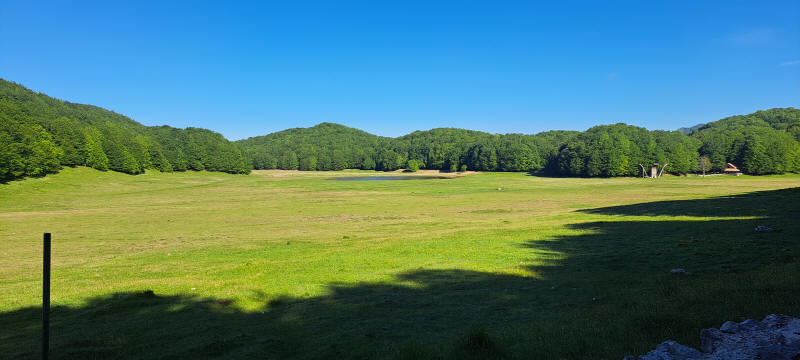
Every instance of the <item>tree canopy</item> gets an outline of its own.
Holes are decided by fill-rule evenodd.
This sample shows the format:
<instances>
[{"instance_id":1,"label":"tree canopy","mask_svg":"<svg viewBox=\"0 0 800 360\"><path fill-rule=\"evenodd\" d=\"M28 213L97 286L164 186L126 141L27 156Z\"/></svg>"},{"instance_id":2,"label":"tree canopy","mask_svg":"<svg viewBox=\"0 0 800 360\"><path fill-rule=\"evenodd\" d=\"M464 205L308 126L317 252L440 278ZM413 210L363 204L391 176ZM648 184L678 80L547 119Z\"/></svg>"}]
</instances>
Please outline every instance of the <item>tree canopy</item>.
<instances>
[{"instance_id":1,"label":"tree canopy","mask_svg":"<svg viewBox=\"0 0 800 360\"><path fill-rule=\"evenodd\" d=\"M192 128L178 129L165 126L157 127L148 127L117 113L94 106L65 102L27 89L20 85L0 79L0 182L27 176L40 176L58 171L62 166L88 166L102 171L111 170L134 174L143 173L147 168L163 171L206 170L234 173L249 173L252 166L240 146L227 140L219 134L208 130Z\"/></svg>"},{"instance_id":2,"label":"tree canopy","mask_svg":"<svg viewBox=\"0 0 800 360\"><path fill-rule=\"evenodd\" d=\"M746 173L757 175L800 171L800 110L792 108L777 108L724 119L676 131L651 130L624 124L595 126L585 131L549 131L533 135L517 134L495 134L455 128L441 128L415 132L396 138L382 137L335 123L322 123L309 128L295 128L233 142L210 130L195 128L180 129L167 126L148 127L117 113L94 106L69 103L27 89L17 84L0 79L0 182L27 176L40 176L58 171L62 166L87 166L104 171L108 170L137 174L149 169L164 171L206 170L233 173L249 173L251 169L328 170L357 169L391 171L403 168L411 170L432 169L447 171L512 171L539 172L562 176L637 176L641 166L648 167L653 163L669 163L666 171L675 174L698 172L722 172L730 161Z\"/></svg>"},{"instance_id":3,"label":"tree canopy","mask_svg":"<svg viewBox=\"0 0 800 360\"><path fill-rule=\"evenodd\" d=\"M760 111L750 115L738 116L674 131L652 130L624 124L596 126L585 131L549 131L533 135L513 134L495 134L461 129L443 128L415 132L396 138L381 137L341 125L325 123L309 128L296 128L239 141L253 161L253 167L258 169L338 170L345 168L386 170L406 169L433 169L447 171L520 171L539 172L563 176L635 176L640 174L640 165L649 168L652 163L669 164L665 172L676 174L702 172L700 158L707 159L706 171L721 172L728 162L737 164L744 172L758 175L800 171L800 109L786 108Z\"/></svg>"},{"instance_id":4,"label":"tree canopy","mask_svg":"<svg viewBox=\"0 0 800 360\"><path fill-rule=\"evenodd\" d=\"M736 164L744 173L759 175L800 171L800 110L792 108L777 108L757 112L748 115L728 117L702 126L691 133L690 137L700 140L702 145L699 150L701 154L708 156L711 164L711 171L722 171L728 162Z\"/></svg>"},{"instance_id":5,"label":"tree canopy","mask_svg":"<svg viewBox=\"0 0 800 360\"><path fill-rule=\"evenodd\" d=\"M552 170L559 174L577 176L634 176L640 173L639 164L648 167L653 163L669 164L668 171L675 173L697 172L700 142L695 139L685 136L681 132L649 131L643 128L622 124L615 124L594 127L579 135L572 140L561 146L557 156L557 168Z\"/></svg>"}]
</instances>

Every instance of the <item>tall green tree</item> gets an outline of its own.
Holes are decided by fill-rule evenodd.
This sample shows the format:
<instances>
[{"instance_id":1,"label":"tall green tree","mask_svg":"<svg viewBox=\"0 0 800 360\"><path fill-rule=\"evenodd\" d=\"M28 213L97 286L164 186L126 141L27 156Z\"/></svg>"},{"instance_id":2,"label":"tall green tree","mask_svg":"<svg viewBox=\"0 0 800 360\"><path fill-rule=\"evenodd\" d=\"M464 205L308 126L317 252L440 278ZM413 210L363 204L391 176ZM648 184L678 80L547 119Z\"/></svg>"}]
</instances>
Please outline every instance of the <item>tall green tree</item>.
<instances>
[{"instance_id":1,"label":"tall green tree","mask_svg":"<svg viewBox=\"0 0 800 360\"><path fill-rule=\"evenodd\" d=\"M85 137L83 153L85 153L85 165L101 171L105 171L109 169L109 160L102 147L102 134L96 129L90 128L85 130L84 137Z\"/></svg>"}]
</instances>

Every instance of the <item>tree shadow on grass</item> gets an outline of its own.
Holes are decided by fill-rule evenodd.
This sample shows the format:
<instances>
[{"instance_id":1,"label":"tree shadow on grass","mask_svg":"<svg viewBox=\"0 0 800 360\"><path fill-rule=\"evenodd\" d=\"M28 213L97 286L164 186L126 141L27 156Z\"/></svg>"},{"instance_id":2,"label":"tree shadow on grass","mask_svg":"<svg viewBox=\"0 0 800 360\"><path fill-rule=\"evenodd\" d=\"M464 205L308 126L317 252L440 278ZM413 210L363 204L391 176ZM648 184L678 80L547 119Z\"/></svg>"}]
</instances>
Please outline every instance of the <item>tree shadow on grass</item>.
<instances>
[{"instance_id":1,"label":"tree shadow on grass","mask_svg":"<svg viewBox=\"0 0 800 360\"><path fill-rule=\"evenodd\" d=\"M618 358L626 354L643 353L668 337L692 345L699 329L746 317L760 317L771 312L800 313L800 277L797 210L800 188L708 199L658 202L585 210L593 220L609 214L608 221L593 221L568 225L575 234L520 244L539 254L559 255L560 259L536 265L521 265L531 276L488 273L463 270L417 270L398 274L393 282L346 284L329 284L325 295L308 298L273 298L258 311L243 311L225 299L208 299L183 295L161 295L146 291L93 298L80 306L54 306L52 316L52 359L112 358L179 359L218 358ZM40 307L31 307L0 313L0 358L38 358ZM754 233L755 225L767 225L780 230L772 233ZM692 275L672 276L670 268L684 267ZM628 220L618 215L667 217ZM696 218L669 219L673 216L692 216Z\"/></svg>"},{"instance_id":2,"label":"tree shadow on grass","mask_svg":"<svg viewBox=\"0 0 800 360\"><path fill-rule=\"evenodd\" d=\"M772 220L788 220L792 221L800 219L800 188L788 188L779 190L759 191L736 195L720 196L703 199L660 201L582 210L580 212L592 214L638 216L684 216L707 217L762 217Z\"/></svg>"},{"instance_id":3,"label":"tree shadow on grass","mask_svg":"<svg viewBox=\"0 0 800 360\"><path fill-rule=\"evenodd\" d=\"M745 194L693 200L662 201L582 210L577 212L595 215L613 215L606 221L594 221L566 225L582 234L559 237L549 240L528 242L525 246L566 254L570 257L548 272L550 280L564 267L578 267L587 270L616 270L631 274L666 272L665 265L697 272L712 273L716 271L745 270L771 263L784 263L796 260L800 231L800 187L778 190L754 192ZM756 231L757 226L767 226L775 231L765 233ZM620 216L637 216L635 221Z\"/></svg>"}]
</instances>

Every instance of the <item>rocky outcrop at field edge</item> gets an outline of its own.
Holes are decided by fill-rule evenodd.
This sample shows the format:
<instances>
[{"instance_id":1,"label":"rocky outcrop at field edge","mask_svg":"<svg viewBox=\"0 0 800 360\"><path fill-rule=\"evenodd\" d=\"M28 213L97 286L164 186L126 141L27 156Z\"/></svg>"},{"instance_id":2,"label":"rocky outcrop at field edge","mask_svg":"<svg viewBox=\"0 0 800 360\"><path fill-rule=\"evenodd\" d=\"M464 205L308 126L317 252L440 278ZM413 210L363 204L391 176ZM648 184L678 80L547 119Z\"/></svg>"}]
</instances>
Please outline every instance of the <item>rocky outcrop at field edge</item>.
<instances>
[{"instance_id":1,"label":"rocky outcrop at field edge","mask_svg":"<svg viewBox=\"0 0 800 360\"><path fill-rule=\"evenodd\" d=\"M730 321L724 323L719 329L713 328L702 330L700 334L701 342L700 350L685 346L673 341L666 341L658 345L656 349L636 358L629 356L623 360L738 360L751 359L774 360L800 360L800 319L785 315L772 314L765 317L762 321L748 320L738 323Z\"/></svg>"}]
</instances>

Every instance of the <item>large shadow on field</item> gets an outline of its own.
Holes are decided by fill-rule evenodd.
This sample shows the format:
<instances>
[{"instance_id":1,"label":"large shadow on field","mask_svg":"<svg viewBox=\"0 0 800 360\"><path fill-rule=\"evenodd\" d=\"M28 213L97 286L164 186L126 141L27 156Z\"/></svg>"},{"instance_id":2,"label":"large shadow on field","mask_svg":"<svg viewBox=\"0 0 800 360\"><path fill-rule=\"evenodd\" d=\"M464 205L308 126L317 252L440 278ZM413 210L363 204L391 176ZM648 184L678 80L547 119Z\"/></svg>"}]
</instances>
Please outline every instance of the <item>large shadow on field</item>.
<instances>
[{"instance_id":1,"label":"large shadow on field","mask_svg":"<svg viewBox=\"0 0 800 360\"><path fill-rule=\"evenodd\" d=\"M263 293L264 307L256 311L243 311L228 300L154 294L146 290L89 299L82 307L54 306L52 314L52 359L101 358L171 359L232 358L619 358L625 354L642 353L669 337L693 346L699 329L746 317L761 317L769 313L800 314L799 215L800 188L696 200L666 201L584 210L588 221L568 226L574 233L546 240L528 241L518 244L530 250L532 260L541 255L554 255L553 261L519 265L531 275L505 275L462 270L418 270L401 273L391 283L329 284L327 294L310 298L273 298ZM0 313L0 358L38 358L41 308L31 307ZM753 231L759 224L777 229L767 234ZM669 275L671 268L684 268L690 275ZM623 216L639 216L633 221Z\"/></svg>"},{"instance_id":2,"label":"large shadow on field","mask_svg":"<svg viewBox=\"0 0 800 360\"><path fill-rule=\"evenodd\" d=\"M788 188L779 190L759 191L736 195L721 196L702 199L663 201L641 203L629 205L605 207L592 209L580 210L580 212L593 214L639 216L683 216L706 217L756 217L779 218L787 217L796 219L800 214L800 188ZM787 211L794 214L786 214Z\"/></svg>"},{"instance_id":3,"label":"large shadow on field","mask_svg":"<svg viewBox=\"0 0 800 360\"><path fill-rule=\"evenodd\" d=\"M576 270L577 265L586 270L618 270L628 273L655 273L668 271L665 266L705 273L732 270L744 270L774 262L796 261L800 222L800 188L780 189L701 199L662 201L579 210L580 214L613 215L603 220L570 224L568 228L580 231L583 235L558 237L548 241L529 242L526 246L565 254L569 257L551 270L551 277L565 268ZM759 226L770 228L768 232L756 231ZM626 216L637 217L636 220L627 220Z\"/></svg>"}]
</instances>

